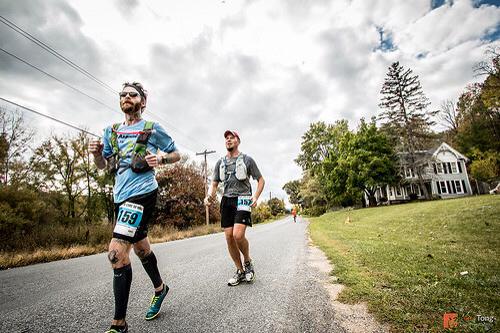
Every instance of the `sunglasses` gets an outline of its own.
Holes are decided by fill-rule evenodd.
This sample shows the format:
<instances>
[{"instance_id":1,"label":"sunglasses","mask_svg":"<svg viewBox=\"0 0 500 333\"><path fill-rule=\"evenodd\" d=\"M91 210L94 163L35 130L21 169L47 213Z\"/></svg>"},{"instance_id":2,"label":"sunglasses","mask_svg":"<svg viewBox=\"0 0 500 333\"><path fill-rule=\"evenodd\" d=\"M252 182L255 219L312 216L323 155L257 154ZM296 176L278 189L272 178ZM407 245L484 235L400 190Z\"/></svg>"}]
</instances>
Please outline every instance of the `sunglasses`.
<instances>
[{"instance_id":1,"label":"sunglasses","mask_svg":"<svg viewBox=\"0 0 500 333\"><path fill-rule=\"evenodd\" d=\"M128 95L133 98L138 96L140 94L137 92L121 92L120 91L119 96L122 98L126 97Z\"/></svg>"}]
</instances>

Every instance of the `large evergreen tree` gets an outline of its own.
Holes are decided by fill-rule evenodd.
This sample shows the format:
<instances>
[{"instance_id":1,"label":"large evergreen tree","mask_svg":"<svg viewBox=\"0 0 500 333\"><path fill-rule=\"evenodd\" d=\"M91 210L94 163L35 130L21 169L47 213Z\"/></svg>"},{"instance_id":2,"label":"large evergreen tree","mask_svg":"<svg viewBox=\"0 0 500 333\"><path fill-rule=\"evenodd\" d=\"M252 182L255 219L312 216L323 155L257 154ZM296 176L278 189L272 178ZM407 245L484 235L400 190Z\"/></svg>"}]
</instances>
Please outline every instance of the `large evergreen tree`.
<instances>
[{"instance_id":1,"label":"large evergreen tree","mask_svg":"<svg viewBox=\"0 0 500 333\"><path fill-rule=\"evenodd\" d=\"M426 144L432 136L431 126L435 124L432 118L437 112L428 110L430 103L423 90L417 74L416 76L411 69L406 69L398 62L394 62L390 67L381 90L382 97L379 106L382 110L379 118L386 121L386 126L401 144L398 148L402 150L408 158L404 163L407 163L415 172L418 178L420 187L426 198L431 198L423 181L423 175L426 162L417 158L417 154L418 150L424 149Z\"/></svg>"}]
</instances>

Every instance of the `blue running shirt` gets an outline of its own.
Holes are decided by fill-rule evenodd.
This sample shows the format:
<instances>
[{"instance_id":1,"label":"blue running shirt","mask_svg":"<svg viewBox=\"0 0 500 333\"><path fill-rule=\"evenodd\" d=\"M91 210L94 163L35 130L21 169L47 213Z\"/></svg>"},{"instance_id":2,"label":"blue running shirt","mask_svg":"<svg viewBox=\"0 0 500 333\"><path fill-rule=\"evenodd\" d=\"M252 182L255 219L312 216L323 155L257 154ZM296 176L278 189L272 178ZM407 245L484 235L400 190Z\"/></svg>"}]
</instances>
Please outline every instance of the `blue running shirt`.
<instances>
[{"instance_id":1,"label":"blue running shirt","mask_svg":"<svg viewBox=\"0 0 500 333\"><path fill-rule=\"evenodd\" d=\"M115 183L113 191L115 203L120 203L131 197L147 193L155 190L158 186L155 176L155 171L151 170L143 173L136 173L131 170L130 166L133 149L140 132L144 130L145 120L139 122L130 126L121 123L117 131L117 139L120 155L125 157L120 159L120 167L115 177ZM154 123L153 130L149 138L147 145L147 150L154 154L159 150L168 153L177 150L173 139L168 135L163 127L157 123ZM109 158L113 153L111 142L112 125L104 129L103 141L104 147L102 154L104 158Z\"/></svg>"}]
</instances>

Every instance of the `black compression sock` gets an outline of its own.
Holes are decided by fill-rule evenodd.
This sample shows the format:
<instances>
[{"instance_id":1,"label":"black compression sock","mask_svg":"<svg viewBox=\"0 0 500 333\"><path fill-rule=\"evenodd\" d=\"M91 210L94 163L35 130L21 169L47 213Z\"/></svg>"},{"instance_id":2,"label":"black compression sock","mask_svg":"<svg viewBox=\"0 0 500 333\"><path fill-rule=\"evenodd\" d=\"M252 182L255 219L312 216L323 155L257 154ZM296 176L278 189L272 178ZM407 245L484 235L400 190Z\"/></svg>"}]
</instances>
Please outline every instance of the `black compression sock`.
<instances>
[{"instance_id":1,"label":"black compression sock","mask_svg":"<svg viewBox=\"0 0 500 333\"><path fill-rule=\"evenodd\" d=\"M124 319L126 315L127 308L130 289L131 284L132 280L132 269L130 264L123 267L114 270L113 287L115 299L115 312L114 319L117 320Z\"/></svg>"},{"instance_id":2,"label":"black compression sock","mask_svg":"<svg viewBox=\"0 0 500 333\"><path fill-rule=\"evenodd\" d=\"M162 289L162 290L159 291L155 291L155 296L157 296L161 295L161 294L165 288L166 286L165 284Z\"/></svg>"},{"instance_id":3,"label":"black compression sock","mask_svg":"<svg viewBox=\"0 0 500 333\"><path fill-rule=\"evenodd\" d=\"M142 264L144 268L151 280L155 289L161 286L163 282L162 281L158 268L157 264L157 260L153 252L152 251L149 255L141 259Z\"/></svg>"}]
</instances>

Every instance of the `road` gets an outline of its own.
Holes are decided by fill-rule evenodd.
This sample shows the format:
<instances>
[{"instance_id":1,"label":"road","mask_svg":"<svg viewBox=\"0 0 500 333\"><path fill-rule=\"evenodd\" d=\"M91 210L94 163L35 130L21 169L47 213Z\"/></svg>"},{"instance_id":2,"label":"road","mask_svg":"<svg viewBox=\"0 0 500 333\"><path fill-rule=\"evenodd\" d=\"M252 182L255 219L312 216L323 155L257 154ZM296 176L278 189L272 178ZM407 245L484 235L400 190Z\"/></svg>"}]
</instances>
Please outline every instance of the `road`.
<instances>
[{"instance_id":1,"label":"road","mask_svg":"<svg viewBox=\"0 0 500 333\"><path fill-rule=\"evenodd\" d=\"M255 283L229 287L226 282L234 272L227 251L223 233L152 245L159 262L160 271L171 290L163 305L161 314L156 320L148 322L143 319L152 293L152 286L138 259L132 254L133 279L127 317L131 333L142 332L345 332L335 323L335 315L330 304L329 296L319 280L319 272L308 264L308 250L307 223L302 220L295 224L290 217L279 221L249 228L247 233L256 270L256 279ZM0 271L0 332L104 332L108 327L113 314L112 273L105 254L90 256Z\"/></svg>"}]
</instances>

